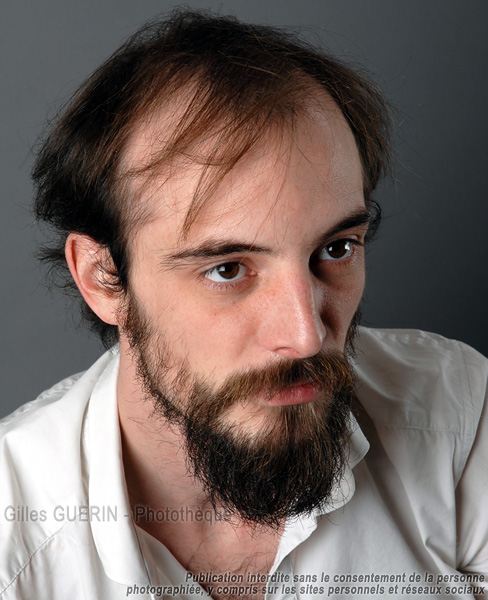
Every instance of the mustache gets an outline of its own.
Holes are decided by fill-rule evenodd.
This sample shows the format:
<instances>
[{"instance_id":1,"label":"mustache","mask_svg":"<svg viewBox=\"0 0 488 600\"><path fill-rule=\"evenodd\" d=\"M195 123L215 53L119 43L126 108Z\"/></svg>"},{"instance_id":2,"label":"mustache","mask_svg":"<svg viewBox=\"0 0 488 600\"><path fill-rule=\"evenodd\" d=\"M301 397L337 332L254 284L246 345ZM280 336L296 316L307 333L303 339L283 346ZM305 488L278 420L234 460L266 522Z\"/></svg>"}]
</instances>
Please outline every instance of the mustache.
<instances>
[{"instance_id":1,"label":"mustache","mask_svg":"<svg viewBox=\"0 0 488 600\"><path fill-rule=\"evenodd\" d=\"M270 398L291 386L310 384L318 388L326 395L332 395L338 390L346 394L351 394L355 391L356 381L354 371L347 357L344 353L334 350L329 351L322 351L316 355L303 359L295 359L271 364L263 368L250 369L243 372L233 374L227 378L217 391L211 391L210 386L200 383L195 384L190 395L191 399L190 406L197 404L201 405L205 403L207 398L211 401L213 410L225 410L237 401L243 402L259 395Z\"/></svg>"}]
</instances>

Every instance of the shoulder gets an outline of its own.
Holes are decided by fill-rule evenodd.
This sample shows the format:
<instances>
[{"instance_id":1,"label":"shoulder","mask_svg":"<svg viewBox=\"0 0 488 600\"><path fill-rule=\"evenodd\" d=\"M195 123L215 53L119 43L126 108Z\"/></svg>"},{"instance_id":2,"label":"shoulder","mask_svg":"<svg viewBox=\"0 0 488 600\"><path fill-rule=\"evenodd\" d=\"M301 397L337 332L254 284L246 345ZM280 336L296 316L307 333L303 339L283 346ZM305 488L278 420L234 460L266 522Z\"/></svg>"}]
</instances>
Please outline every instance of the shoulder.
<instances>
[{"instance_id":1,"label":"shoulder","mask_svg":"<svg viewBox=\"0 0 488 600\"><path fill-rule=\"evenodd\" d=\"M87 403L99 377L113 356L106 352L88 371L64 379L42 394L36 399L24 405L0 421L0 461L7 460L10 471L16 465L28 468L33 463L53 459L62 464L63 452L79 442L74 439L79 433Z\"/></svg>"},{"instance_id":2,"label":"shoulder","mask_svg":"<svg viewBox=\"0 0 488 600\"><path fill-rule=\"evenodd\" d=\"M422 331L361 329L357 349L358 394L361 425L371 444L371 451L365 458L377 484L387 490L391 479L400 478L401 484L392 495L396 498L404 489L407 499L401 506L409 506L419 524L418 530L428 532L430 548L442 548L443 560L464 572L488 574L488 522L485 508L488 501L488 487L486 483L486 468L488 453L488 414L486 410L488 370L488 360L470 347L460 342Z\"/></svg>"},{"instance_id":3,"label":"shoulder","mask_svg":"<svg viewBox=\"0 0 488 600\"><path fill-rule=\"evenodd\" d=\"M362 328L357 345L358 400L375 429L378 442L398 467L410 471L420 468L420 462L426 470L443 468L452 473L455 485L459 481L473 448L487 398L488 362L481 354L463 343L426 332L411 330L379 330Z\"/></svg>"},{"instance_id":4,"label":"shoulder","mask_svg":"<svg viewBox=\"0 0 488 600\"><path fill-rule=\"evenodd\" d=\"M485 400L488 376L488 360L475 350L459 341L448 339L439 335L417 330L394 330L361 328L357 348L357 368L359 379L359 393L361 401L375 414L375 419L392 425L471 432L475 428Z\"/></svg>"},{"instance_id":5,"label":"shoulder","mask_svg":"<svg viewBox=\"0 0 488 600\"><path fill-rule=\"evenodd\" d=\"M67 523L56 516L55 504L79 505L85 502L86 495L83 478L82 441L85 414L92 390L112 356L108 352L86 372L65 379L43 393L35 400L23 406L0 421L0 486L1 492L0 513L0 592L21 573L34 557L44 553L44 549L53 545L54 539Z\"/></svg>"}]
</instances>

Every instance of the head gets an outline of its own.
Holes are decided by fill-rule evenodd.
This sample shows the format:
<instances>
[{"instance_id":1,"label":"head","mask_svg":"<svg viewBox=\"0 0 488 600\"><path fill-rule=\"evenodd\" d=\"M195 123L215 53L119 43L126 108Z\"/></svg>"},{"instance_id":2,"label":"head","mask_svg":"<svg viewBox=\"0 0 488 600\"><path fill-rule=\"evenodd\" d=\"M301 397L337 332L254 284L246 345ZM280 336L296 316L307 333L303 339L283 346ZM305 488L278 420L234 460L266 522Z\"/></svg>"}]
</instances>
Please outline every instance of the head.
<instances>
[{"instance_id":1,"label":"head","mask_svg":"<svg viewBox=\"0 0 488 600\"><path fill-rule=\"evenodd\" d=\"M38 184L37 215L56 226L60 244L45 253L58 265L68 265L85 302L85 313L106 344L119 339L122 353L136 357L137 377L165 419L183 429L194 474L204 480L210 497L229 506L251 521L269 522L316 506L325 499L343 466L348 404L355 379L348 363L364 282L364 244L379 224L379 210L371 196L386 166L388 122L384 101L375 88L356 72L280 31L199 13L177 12L168 20L148 26L135 35L86 82L57 123L40 154L33 174ZM250 478L256 481L251 499L230 491L227 483L218 481L222 456L235 465L232 489L244 478L247 497ZM258 502L271 478L277 482L270 503Z\"/></svg>"}]
</instances>

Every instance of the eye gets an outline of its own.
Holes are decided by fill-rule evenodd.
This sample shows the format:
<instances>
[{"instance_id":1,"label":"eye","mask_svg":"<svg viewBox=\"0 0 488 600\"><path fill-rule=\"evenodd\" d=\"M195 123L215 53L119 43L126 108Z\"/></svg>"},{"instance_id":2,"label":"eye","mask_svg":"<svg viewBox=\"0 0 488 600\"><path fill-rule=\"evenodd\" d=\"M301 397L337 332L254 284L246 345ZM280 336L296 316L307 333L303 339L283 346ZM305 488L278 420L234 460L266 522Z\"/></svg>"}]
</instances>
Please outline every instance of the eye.
<instances>
[{"instance_id":1,"label":"eye","mask_svg":"<svg viewBox=\"0 0 488 600\"><path fill-rule=\"evenodd\" d=\"M347 259L353 254L356 243L358 243L353 240L347 239L340 239L342 240L337 240L330 243L320 251L319 256L319 260L330 260L334 261Z\"/></svg>"},{"instance_id":2,"label":"eye","mask_svg":"<svg viewBox=\"0 0 488 600\"><path fill-rule=\"evenodd\" d=\"M216 266L208 271L203 275L210 280L219 283L231 281L236 281L242 279L245 275L246 267L240 263L236 262L229 262Z\"/></svg>"}]
</instances>

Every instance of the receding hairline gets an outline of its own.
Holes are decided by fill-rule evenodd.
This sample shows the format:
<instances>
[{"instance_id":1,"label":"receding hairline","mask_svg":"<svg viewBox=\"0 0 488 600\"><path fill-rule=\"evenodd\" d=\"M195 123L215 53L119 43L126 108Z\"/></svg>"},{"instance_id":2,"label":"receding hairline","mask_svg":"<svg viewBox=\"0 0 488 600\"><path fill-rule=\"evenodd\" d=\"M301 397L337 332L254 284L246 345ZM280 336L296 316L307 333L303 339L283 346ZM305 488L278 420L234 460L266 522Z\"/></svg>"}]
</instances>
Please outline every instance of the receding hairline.
<instances>
[{"instance_id":1,"label":"receding hairline","mask_svg":"<svg viewBox=\"0 0 488 600\"><path fill-rule=\"evenodd\" d=\"M246 122L255 128L251 134L241 127L233 127L229 135L228 129L231 124L232 114L219 115L185 147L180 148L180 152L169 152L165 146L174 142L174 137L180 128L182 122L192 117L196 122L200 113L190 114L195 98L202 90L194 78L175 89L173 94L154 106L138 120L128 138L119 166L119 181L123 183L120 192L130 196L127 200L133 210L133 215L127 214L133 228L149 222L154 213L142 199L145 191L156 181L161 188L168 179L182 173L189 167L202 167L200 179L182 227L182 238L186 237L196 219L224 179L239 163L248 158L259 148L266 144L282 145L285 139L290 140L287 134L294 136L297 120L307 118L313 121L316 114L340 120L351 135L358 153L364 188L366 175L356 139L343 112L327 90L306 73L293 97L293 106L273 112L263 123ZM244 144L244 149L239 145L234 157L228 148L233 149L236 140ZM211 132L210 126L215 126Z\"/></svg>"}]
</instances>

